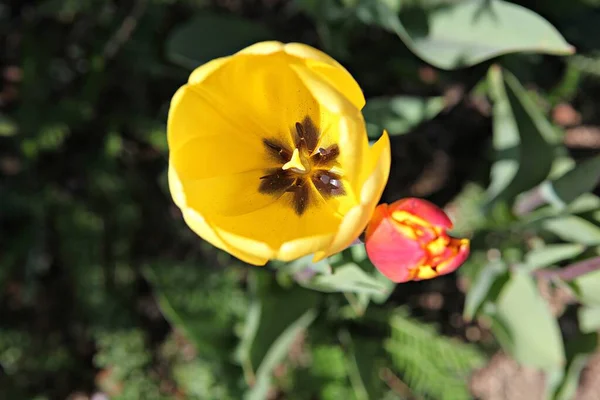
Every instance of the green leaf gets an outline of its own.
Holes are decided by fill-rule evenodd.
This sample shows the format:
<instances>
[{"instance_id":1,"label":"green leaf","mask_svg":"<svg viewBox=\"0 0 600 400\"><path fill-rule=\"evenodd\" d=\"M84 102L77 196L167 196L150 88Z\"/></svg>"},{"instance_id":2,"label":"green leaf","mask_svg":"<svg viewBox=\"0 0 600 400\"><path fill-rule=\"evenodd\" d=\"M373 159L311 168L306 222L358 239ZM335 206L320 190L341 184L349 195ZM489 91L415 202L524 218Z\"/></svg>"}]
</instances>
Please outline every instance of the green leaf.
<instances>
[{"instance_id":1,"label":"green leaf","mask_svg":"<svg viewBox=\"0 0 600 400\"><path fill-rule=\"evenodd\" d=\"M264 399L270 387L273 369L283 361L298 333L307 328L316 316L316 307L319 297L318 293L313 292L297 287L286 289L279 287L267 271L253 271L249 278L250 289L253 297L241 341L236 352L248 382L254 382L251 389L246 394L245 399Z\"/></svg>"},{"instance_id":2,"label":"green leaf","mask_svg":"<svg viewBox=\"0 0 600 400\"><path fill-rule=\"evenodd\" d=\"M551 24L539 15L521 6L500 0L473 0L460 2L452 6L440 7L427 11L413 9L406 13L401 12L400 18L382 1L366 2L357 8L357 17L366 23L377 24L388 30L396 33L411 50L425 61L439 68L446 69L454 69L474 65L503 54L527 52L562 55L572 54L574 50Z\"/></svg>"},{"instance_id":3,"label":"green leaf","mask_svg":"<svg viewBox=\"0 0 600 400\"><path fill-rule=\"evenodd\" d=\"M583 213L600 209L600 198L592 193L586 193L581 195L568 206L566 211L571 214L576 214Z\"/></svg>"},{"instance_id":4,"label":"green leaf","mask_svg":"<svg viewBox=\"0 0 600 400\"><path fill-rule=\"evenodd\" d=\"M493 262L486 265L479 273L466 295L465 304L463 315L466 320L472 320L478 313L485 302L496 298L504 283L507 281L508 277L505 264L501 262Z\"/></svg>"},{"instance_id":5,"label":"green leaf","mask_svg":"<svg viewBox=\"0 0 600 400\"><path fill-rule=\"evenodd\" d=\"M589 306L600 306L600 269L595 271L591 272L577 278L572 283L575 288L575 294L582 303Z\"/></svg>"},{"instance_id":6,"label":"green leaf","mask_svg":"<svg viewBox=\"0 0 600 400\"><path fill-rule=\"evenodd\" d=\"M311 281L299 283L304 287L324 292L340 292L363 293L374 295L380 295L389 292L390 287L378 279L368 274L357 265L353 263L348 263L335 269L333 273L329 275L323 274L317 275Z\"/></svg>"},{"instance_id":7,"label":"green leaf","mask_svg":"<svg viewBox=\"0 0 600 400\"><path fill-rule=\"evenodd\" d=\"M563 209L579 197L584 194L591 192L596 186L600 180L600 156L596 156L579 164L555 180L544 182L541 188L541 193L545 200L554 206L559 209Z\"/></svg>"},{"instance_id":8,"label":"green leaf","mask_svg":"<svg viewBox=\"0 0 600 400\"><path fill-rule=\"evenodd\" d=\"M561 155L557 155L553 163L551 171L548 177L549 180L554 180L560 177L575 167L576 163L574 159L568 155L563 154Z\"/></svg>"},{"instance_id":9,"label":"green leaf","mask_svg":"<svg viewBox=\"0 0 600 400\"><path fill-rule=\"evenodd\" d=\"M497 66L489 68L488 79L491 96L493 100L493 144L497 161L493 164L491 174L491 183L488 189L488 207L500 200L511 202L517 195L530 189L545 180L551 170L554 158L554 150L558 140L557 133L530 96L513 75Z\"/></svg>"},{"instance_id":10,"label":"green leaf","mask_svg":"<svg viewBox=\"0 0 600 400\"><path fill-rule=\"evenodd\" d=\"M526 254L525 259L524 268L530 271L554 265L561 261L573 258L582 253L585 247L579 244L551 244L540 248L531 250Z\"/></svg>"},{"instance_id":11,"label":"green leaf","mask_svg":"<svg viewBox=\"0 0 600 400\"><path fill-rule=\"evenodd\" d=\"M288 354L295 340L301 332L307 329L316 317L316 310L309 309L287 327L276 339L271 345L256 373L256 380L253 387L244 396L244 400L262 400L266 398L270 388L272 375L274 370L285 358Z\"/></svg>"},{"instance_id":12,"label":"green leaf","mask_svg":"<svg viewBox=\"0 0 600 400\"><path fill-rule=\"evenodd\" d=\"M368 99L366 104L363 110L363 114L367 125L368 134L370 138L376 138L380 137L384 129L391 135L399 135L404 134L423 122L432 119L444 109L445 102L443 97L434 97L428 98L405 96L396 96L394 97L381 97Z\"/></svg>"},{"instance_id":13,"label":"green leaf","mask_svg":"<svg viewBox=\"0 0 600 400\"><path fill-rule=\"evenodd\" d=\"M595 245L600 244L600 227L580 217L572 215L569 215L546 219L542 223L543 228L566 241L586 245Z\"/></svg>"},{"instance_id":14,"label":"green leaf","mask_svg":"<svg viewBox=\"0 0 600 400\"><path fill-rule=\"evenodd\" d=\"M557 321L551 313L545 301L539 293L532 277L526 271L515 271L505 285L497 301L495 316L506 330L508 337L507 349L517 361L523 364L547 370L563 365L565 361L565 352L559 327Z\"/></svg>"},{"instance_id":15,"label":"green leaf","mask_svg":"<svg viewBox=\"0 0 600 400\"><path fill-rule=\"evenodd\" d=\"M583 306L578 311L578 318L580 330L584 333L590 333L600 331L600 306Z\"/></svg>"},{"instance_id":16,"label":"green leaf","mask_svg":"<svg viewBox=\"0 0 600 400\"><path fill-rule=\"evenodd\" d=\"M234 15L227 15L208 13L203 13L196 16L189 21L177 27L167 39L166 48L168 58L173 62L187 68L193 69L213 59L230 55L250 45L260 41L271 39L273 35L267 28L260 24Z\"/></svg>"}]
</instances>

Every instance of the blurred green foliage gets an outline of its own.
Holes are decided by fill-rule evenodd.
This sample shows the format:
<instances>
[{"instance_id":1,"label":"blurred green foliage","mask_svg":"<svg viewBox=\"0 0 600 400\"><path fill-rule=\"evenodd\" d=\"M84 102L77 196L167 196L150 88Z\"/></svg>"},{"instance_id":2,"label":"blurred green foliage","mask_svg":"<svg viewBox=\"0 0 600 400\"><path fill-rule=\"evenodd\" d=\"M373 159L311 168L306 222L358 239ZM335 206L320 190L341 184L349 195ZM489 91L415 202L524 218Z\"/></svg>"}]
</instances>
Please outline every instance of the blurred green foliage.
<instances>
[{"instance_id":1,"label":"blurred green foliage","mask_svg":"<svg viewBox=\"0 0 600 400\"><path fill-rule=\"evenodd\" d=\"M101 0L10 0L0 5L0 310L0 399L82 399L99 392L116 399L472 399L471 375L498 351L544 372L546 399L571 399L580 388L580 375L597 348L597 333L600 328L600 200L598 196L600 133L600 41L598 0L548 2L488 0L137 0L122 2ZM347 66L368 97L364 113L370 138L376 139L384 128L393 136L393 167L383 201L390 202L407 195L425 197L445 207L455 222L454 234L472 239L471 257L457 273L429 281L394 285L374 270L360 244L315 265L308 258L253 269L201 241L185 226L170 199L166 183L167 150L165 124L169 100L194 67L263 39L303 42L321 48Z\"/></svg>"}]
</instances>

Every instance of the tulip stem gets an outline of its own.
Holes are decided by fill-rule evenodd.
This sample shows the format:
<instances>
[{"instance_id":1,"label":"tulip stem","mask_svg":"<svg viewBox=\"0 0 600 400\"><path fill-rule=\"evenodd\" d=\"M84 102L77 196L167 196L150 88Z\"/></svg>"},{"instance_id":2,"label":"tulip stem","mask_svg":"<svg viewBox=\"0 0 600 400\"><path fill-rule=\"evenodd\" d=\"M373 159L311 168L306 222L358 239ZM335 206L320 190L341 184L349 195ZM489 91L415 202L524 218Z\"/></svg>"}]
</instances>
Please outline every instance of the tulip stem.
<instances>
[{"instance_id":1,"label":"tulip stem","mask_svg":"<svg viewBox=\"0 0 600 400\"><path fill-rule=\"evenodd\" d=\"M595 257L579 262L575 263L561 269L546 269L535 271L534 274L538 279L551 279L558 278L564 281L571 281L579 277L588 273L600 270L600 257Z\"/></svg>"}]
</instances>

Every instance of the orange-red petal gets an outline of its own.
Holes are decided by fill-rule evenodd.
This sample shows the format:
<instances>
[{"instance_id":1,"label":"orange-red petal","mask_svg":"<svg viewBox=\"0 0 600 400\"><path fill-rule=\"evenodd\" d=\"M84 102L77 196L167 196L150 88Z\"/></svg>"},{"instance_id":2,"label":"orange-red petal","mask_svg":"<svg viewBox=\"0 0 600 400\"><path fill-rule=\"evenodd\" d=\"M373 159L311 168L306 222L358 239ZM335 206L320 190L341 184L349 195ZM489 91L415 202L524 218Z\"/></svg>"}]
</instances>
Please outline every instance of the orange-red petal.
<instances>
[{"instance_id":1,"label":"orange-red petal","mask_svg":"<svg viewBox=\"0 0 600 400\"><path fill-rule=\"evenodd\" d=\"M420 265L427 258L427 254L419 243L415 240L403 234L403 232L396 227L390 216L387 204L381 204L375 210L373 217L367 229L366 238L366 247L367 253L371 261L381 273L389 279L395 282L405 282L412 279L411 271L416 266Z\"/></svg>"}]
</instances>

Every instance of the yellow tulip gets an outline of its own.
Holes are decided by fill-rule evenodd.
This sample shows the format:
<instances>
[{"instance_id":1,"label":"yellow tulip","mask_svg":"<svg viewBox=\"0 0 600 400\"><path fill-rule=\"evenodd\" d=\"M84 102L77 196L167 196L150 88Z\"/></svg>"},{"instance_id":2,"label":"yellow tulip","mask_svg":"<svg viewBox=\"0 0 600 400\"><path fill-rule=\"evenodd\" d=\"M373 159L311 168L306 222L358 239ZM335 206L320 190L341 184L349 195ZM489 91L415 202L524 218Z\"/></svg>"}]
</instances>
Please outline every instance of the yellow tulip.
<instances>
[{"instance_id":1,"label":"yellow tulip","mask_svg":"<svg viewBox=\"0 0 600 400\"><path fill-rule=\"evenodd\" d=\"M212 60L193 71L187 83L176 92L171 103L168 120L169 168L169 186L175 204L179 207L188 226L203 239L250 264L263 265L270 259L288 261L313 253L315 261L334 254L350 245L364 230L379 200L388 178L390 163L389 138L385 132L373 147L369 146L361 110L365 103L361 89L346 69L326 54L311 47L296 43L262 42L251 46L231 56Z\"/></svg>"}]
</instances>

